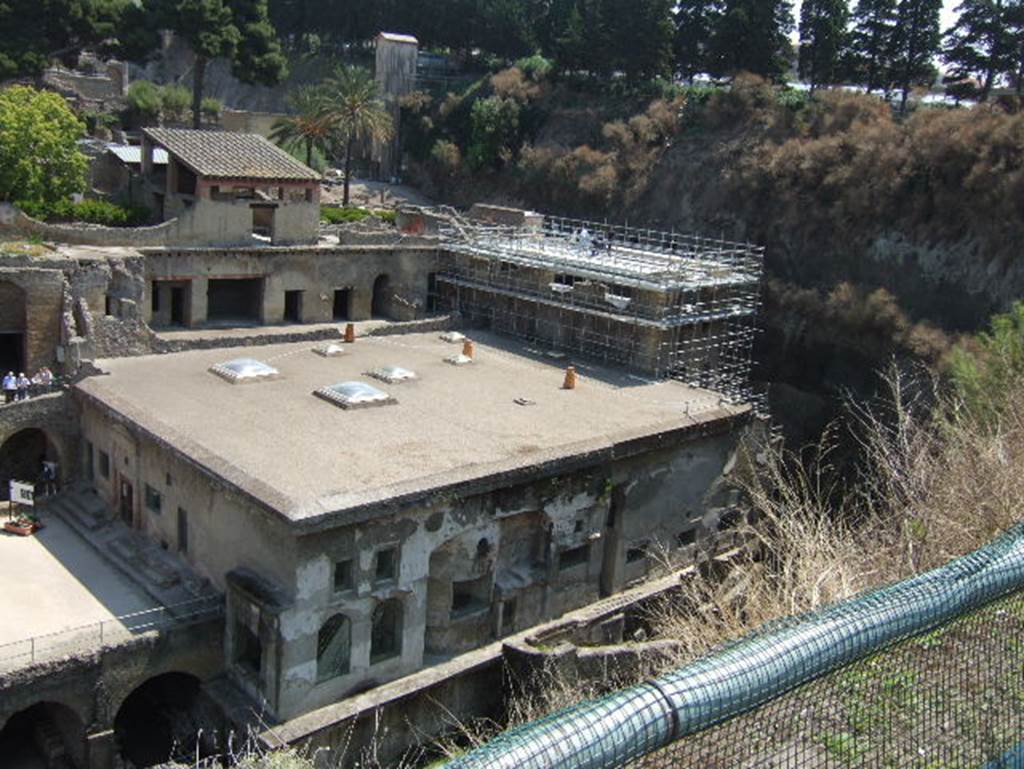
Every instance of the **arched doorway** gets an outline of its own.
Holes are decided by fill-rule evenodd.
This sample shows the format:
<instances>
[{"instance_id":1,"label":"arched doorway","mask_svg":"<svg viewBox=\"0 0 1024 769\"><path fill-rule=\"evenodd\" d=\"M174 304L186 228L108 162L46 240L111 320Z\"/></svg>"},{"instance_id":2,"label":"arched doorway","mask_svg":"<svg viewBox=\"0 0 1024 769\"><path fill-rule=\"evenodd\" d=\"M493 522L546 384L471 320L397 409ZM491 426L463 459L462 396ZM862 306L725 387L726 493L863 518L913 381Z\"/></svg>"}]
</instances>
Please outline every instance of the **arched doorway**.
<instances>
[{"instance_id":1,"label":"arched doorway","mask_svg":"<svg viewBox=\"0 0 1024 769\"><path fill-rule=\"evenodd\" d=\"M115 738L121 757L139 769L154 766L175 759L194 761L198 753L201 758L213 755L216 749L216 735L220 725L211 705L202 694L199 679L189 674L176 672L163 674L150 679L138 687L124 700L115 717L114 726Z\"/></svg>"},{"instance_id":2,"label":"arched doorway","mask_svg":"<svg viewBox=\"0 0 1024 769\"><path fill-rule=\"evenodd\" d=\"M371 316L374 318L389 318L389 313L391 292L389 275L383 274L374 279L371 308Z\"/></svg>"},{"instance_id":3,"label":"arched doorway","mask_svg":"<svg viewBox=\"0 0 1024 769\"><path fill-rule=\"evenodd\" d=\"M54 702L40 702L11 716L0 732L0 763L7 769L33 769L40 767L61 766L76 769L86 769L85 754L85 728L79 716L69 707Z\"/></svg>"},{"instance_id":4,"label":"arched doorway","mask_svg":"<svg viewBox=\"0 0 1024 769\"><path fill-rule=\"evenodd\" d=\"M9 371L16 373L24 370L26 366L25 357L26 301L24 290L9 281L0 281L0 371L5 374Z\"/></svg>"},{"instance_id":5,"label":"arched doorway","mask_svg":"<svg viewBox=\"0 0 1024 769\"><path fill-rule=\"evenodd\" d=\"M54 442L50 440L45 431L37 428L27 428L13 434L0 445L0 499L4 500L8 498L8 481L12 479L36 483L41 480L43 461L57 463L58 478L62 477L64 471L58 449Z\"/></svg>"}]
</instances>

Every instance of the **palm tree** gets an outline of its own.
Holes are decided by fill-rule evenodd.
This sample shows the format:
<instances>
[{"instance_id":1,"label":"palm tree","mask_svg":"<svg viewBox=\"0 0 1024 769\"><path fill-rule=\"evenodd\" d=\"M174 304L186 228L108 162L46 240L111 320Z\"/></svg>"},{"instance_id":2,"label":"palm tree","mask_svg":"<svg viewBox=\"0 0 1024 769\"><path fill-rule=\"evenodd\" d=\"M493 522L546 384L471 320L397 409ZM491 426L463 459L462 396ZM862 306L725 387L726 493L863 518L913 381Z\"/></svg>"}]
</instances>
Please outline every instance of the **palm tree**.
<instances>
[{"instance_id":1,"label":"palm tree","mask_svg":"<svg viewBox=\"0 0 1024 769\"><path fill-rule=\"evenodd\" d=\"M306 155L306 165L312 166L314 149L326 152L331 143L333 132L332 123L326 108L325 93L321 86L304 86L289 94L287 101L293 114L280 118L274 123L270 136L271 140L283 147L304 146Z\"/></svg>"},{"instance_id":2,"label":"palm tree","mask_svg":"<svg viewBox=\"0 0 1024 769\"><path fill-rule=\"evenodd\" d=\"M392 137L394 129L392 116L380 98L375 80L367 69L349 65L342 65L335 70L334 75L325 82L326 113L329 117L335 138L344 148L345 161L343 206L348 206L353 151L358 141L384 142Z\"/></svg>"}]
</instances>

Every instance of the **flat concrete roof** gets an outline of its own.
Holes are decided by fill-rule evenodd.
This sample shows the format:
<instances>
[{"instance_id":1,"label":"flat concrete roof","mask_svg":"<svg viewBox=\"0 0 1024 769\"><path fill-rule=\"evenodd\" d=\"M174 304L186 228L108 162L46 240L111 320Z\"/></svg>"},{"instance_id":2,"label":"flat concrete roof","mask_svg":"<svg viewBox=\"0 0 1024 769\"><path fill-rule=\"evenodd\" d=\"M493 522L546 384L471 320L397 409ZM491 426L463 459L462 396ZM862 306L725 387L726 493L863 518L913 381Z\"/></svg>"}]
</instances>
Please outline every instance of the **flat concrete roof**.
<instances>
[{"instance_id":1,"label":"flat concrete roof","mask_svg":"<svg viewBox=\"0 0 1024 769\"><path fill-rule=\"evenodd\" d=\"M124 625L113 618L153 608L155 604L136 584L101 557L99 553L56 515L44 511L40 515L46 527L29 538L0 532L0 584L6 586L0 608L0 671L25 665L53 653L67 654L96 649L101 645L99 623L105 622L103 639L108 642ZM35 636L34 644L27 641Z\"/></svg>"},{"instance_id":2,"label":"flat concrete roof","mask_svg":"<svg viewBox=\"0 0 1024 769\"><path fill-rule=\"evenodd\" d=\"M78 385L79 391L292 521L309 524L328 515L335 516L384 503L394 503L458 485L509 475L576 457L600 462L599 454L636 440L730 419L748 409L720 405L718 395L673 381L652 381L578 364L582 380L575 391L562 390L565 361L552 362L514 342L474 331L476 361L457 368L443 359L461 351L461 345L445 343L437 332L361 338L336 359L315 355L311 342L211 350L100 361L96 364L110 375L88 378ZM372 383L397 399L397 405L346 411L312 394L319 388L350 380ZM281 378L254 384L229 384L208 371L210 366L237 358L254 358L278 368ZM393 385L370 379L364 373L390 365L416 371L419 380Z\"/></svg>"}]
</instances>

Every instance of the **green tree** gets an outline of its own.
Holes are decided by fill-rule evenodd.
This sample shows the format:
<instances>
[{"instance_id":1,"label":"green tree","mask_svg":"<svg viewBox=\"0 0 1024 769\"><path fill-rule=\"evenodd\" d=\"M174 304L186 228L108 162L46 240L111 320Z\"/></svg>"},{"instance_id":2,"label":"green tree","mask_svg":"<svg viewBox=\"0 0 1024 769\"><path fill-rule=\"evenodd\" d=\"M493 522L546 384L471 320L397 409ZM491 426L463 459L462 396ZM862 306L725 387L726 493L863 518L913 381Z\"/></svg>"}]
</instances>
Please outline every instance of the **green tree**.
<instances>
[{"instance_id":1,"label":"green tree","mask_svg":"<svg viewBox=\"0 0 1024 769\"><path fill-rule=\"evenodd\" d=\"M467 156L470 166L477 170L496 168L515 149L514 145L519 137L520 119L520 107L514 99L492 96L474 102L471 115L472 129L472 137Z\"/></svg>"},{"instance_id":2,"label":"green tree","mask_svg":"<svg viewBox=\"0 0 1024 769\"><path fill-rule=\"evenodd\" d=\"M0 199L8 202L19 201L40 205L52 205L85 189L88 161L78 148L77 141L85 132L85 125L71 111L60 95L22 86L13 86L0 91Z\"/></svg>"},{"instance_id":3,"label":"green tree","mask_svg":"<svg viewBox=\"0 0 1024 769\"><path fill-rule=\"evenodd\" d=\"M52 58L58 58L73 64L82 48L98 45L114 36L121 14L129 4L129 0L1 0L0 5L0 79L38 75Z\"/></svg>"},{"instance_id":4,"label":"green tree","mask_svg":"<svg viewBox=\"0 0 1024 769\"><path fill-rule=\"evenodd\" d=\"M331 144L333 129L328 113L325 90L317 86L304 86L292 92L287 99L291 114L276 121L273 126L270 139L280 145L286 147L302 147L305 152L306 164L312 167L315 150L326 154Z\"/></svg>"},{"instance_id":5,"label":"green tree","mask_svg":"<svg viewBox=\"0 0 1024 769\"><path fill-rule=\"evenodd\" d=\"M950 373L954 385L965 406L984 418L998 417L1000 404L1005 402L1004 396L1024 375L1024 302L1016 302L1009 313L997 315L992 318L989 331L981 333L976 339L956 346L951 359Z\"/></svg>"},{"instance_id":6,"label":"green tree","mask_svg":"<svg viewBox=\"0 0 1024 769\"><path fill-rule=\"evenodd\" d=\"M1015 61L1011 19L1007 17L1008 3L1003 0L965 0L957 8L958 20L944 35L942 54L943 61L950 66L948 77L956 82L976 78L981 86L974 95L982 101L987 101L993 87L1000 76L1015 69Z\"/></svg>"},{"instance_id":7,"label":"green tree","mask_svg":"<svg viewBox=\"0 0 1024 769\"><path fill-rule=\"evenodd\" d=\"M892 39L892 82L901 92L900 112L905 112L910 91L916 85L931 84L936 74L934 59L939 50L941 41L940 28L940 16L942 8L942 0L900 0L897 7L897 20Z\"/></svg>"},{"instance_id":8,"label":"green tree","mask_svg":"<svg viewBox=\"0 0 1024 769\"><path fill-rule=\"evenodd\" d=\"M206 70L211 59L222 57L230 59L233 74L244 82L274 85L287 75L287 64L269 17L266 0L142 0L141 5L131 7L123 14L119 36L122 55L137 60L148 58L159 46L158 30L168 29L187 42L194 53L191 106L193 127L200 129Z\"/></svg>"},{"instance_id":9,"label":"green tree","mask_svg":"<svg viewBox=\"0 0 1024 769\"><path fill-rule=\"evenodd\" d=\"M394 128L392 116L380 99L376 83L371 73L365 68L347 65L337 67L332 77L325 81L325 113L330 125L334 139L344 150L344 186L343 205L348 206L350 197L351 166L354 148L358 142L381 142L389 140L393 134Z\"/></svg>"},{"instance_id":10,"label":"green tree","mask_svg":"<svg viewBox=\"0 0 1024 769\"><path fill-rule=\"evenodd\" d=\"M721 0L681 0L676 7L674 20L676 29L674 43L676 72L692 82L693 76L707 71L708 44L721 11Z\"/></svg>"},{"instance_id":11,"label":"green tree","mask_svg":"<svg viewBox=\"0 0 1024 769\"><path fill-rule=\"evenodd\" d=\"M849 12L848 0L804 0L801 8L800 21L799 73L809 83L812 94L818 85L829 85L837 82L840 74L840 58L844 43Z\"/></svg>"},{"instance_id":12,"label":"green tree","mask_svg":"<svg viewBox=\"0 0 1024 769\"><path fill-rule=\"evenodd\" d=\"M721 76L746 71L777 81L783 78L789 67L789 59L792 51L789 36L794 27L791 0L725 0L722 13L716 22L709 45L708 63L711 74Z\"/></svg>"},{"instance_id":13,"label":"green tree","mask_svg":"<svg viewBox=\"0 0 1024 769\"><path fill-rule=\"evenodd\" d=\"M160 100L161 110L164 120L177 123L183 122L188 114L190 106L191 96L188 89L182 86L171 84L160 89Z\"/></svg>"},{"instance_id":14,"label":"green tree","mask_svg":"<svg viewBox=\"0 0 1024 769\"><path fill-rule=\"evenodd\" d=\"M127 92L126 99L128 107L129 118L134 125L143 126L158 124L162 107L161 92L159 88L151 82L143 80L138 80L130 84Z\"/></svg>"},{"instance_id":15,"label":"green tree","mask_svg":"<svg viewBox=\"0 0 1024 769\"><path fill-rule=\"evenodd\" d=\"M852 15L852 30L848 36L847 45L843 58L844 75L850 80L864 86L868 93L880 89L888 90L890 82L893 37L897 19L897 0L858 0Z\"/></svg>"}]
</instances>

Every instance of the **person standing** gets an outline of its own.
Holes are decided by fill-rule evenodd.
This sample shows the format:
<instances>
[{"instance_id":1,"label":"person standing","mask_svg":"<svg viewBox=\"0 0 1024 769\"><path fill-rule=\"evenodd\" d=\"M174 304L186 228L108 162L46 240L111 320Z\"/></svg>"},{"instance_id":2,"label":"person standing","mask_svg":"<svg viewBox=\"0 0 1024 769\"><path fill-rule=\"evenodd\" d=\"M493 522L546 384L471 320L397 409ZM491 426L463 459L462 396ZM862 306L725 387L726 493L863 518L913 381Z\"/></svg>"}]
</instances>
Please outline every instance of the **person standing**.
<instances>
[{"instance_id":1,"label":"person standing","mask_svg":"<svg viewBox=\"0 0 1024 769\"><path fill-rule=\"evenodd\" d=\"M13 372L9 371L3 378L2 383L2 387L6 404L12 403L16 398L17 392L17 380Z\"/></svg>"},{"instance_id":2,"label":"person standing","mask_svg":"<svg viewBox=\"0 0 1024 769\"><path fill-rule=\"evenodd\" d=\"M17 379L17 400L21 401L29 399L29 389L31 385L31 380L26 376L24 372L20 372Z\"/></svg>"}]
</instances>

